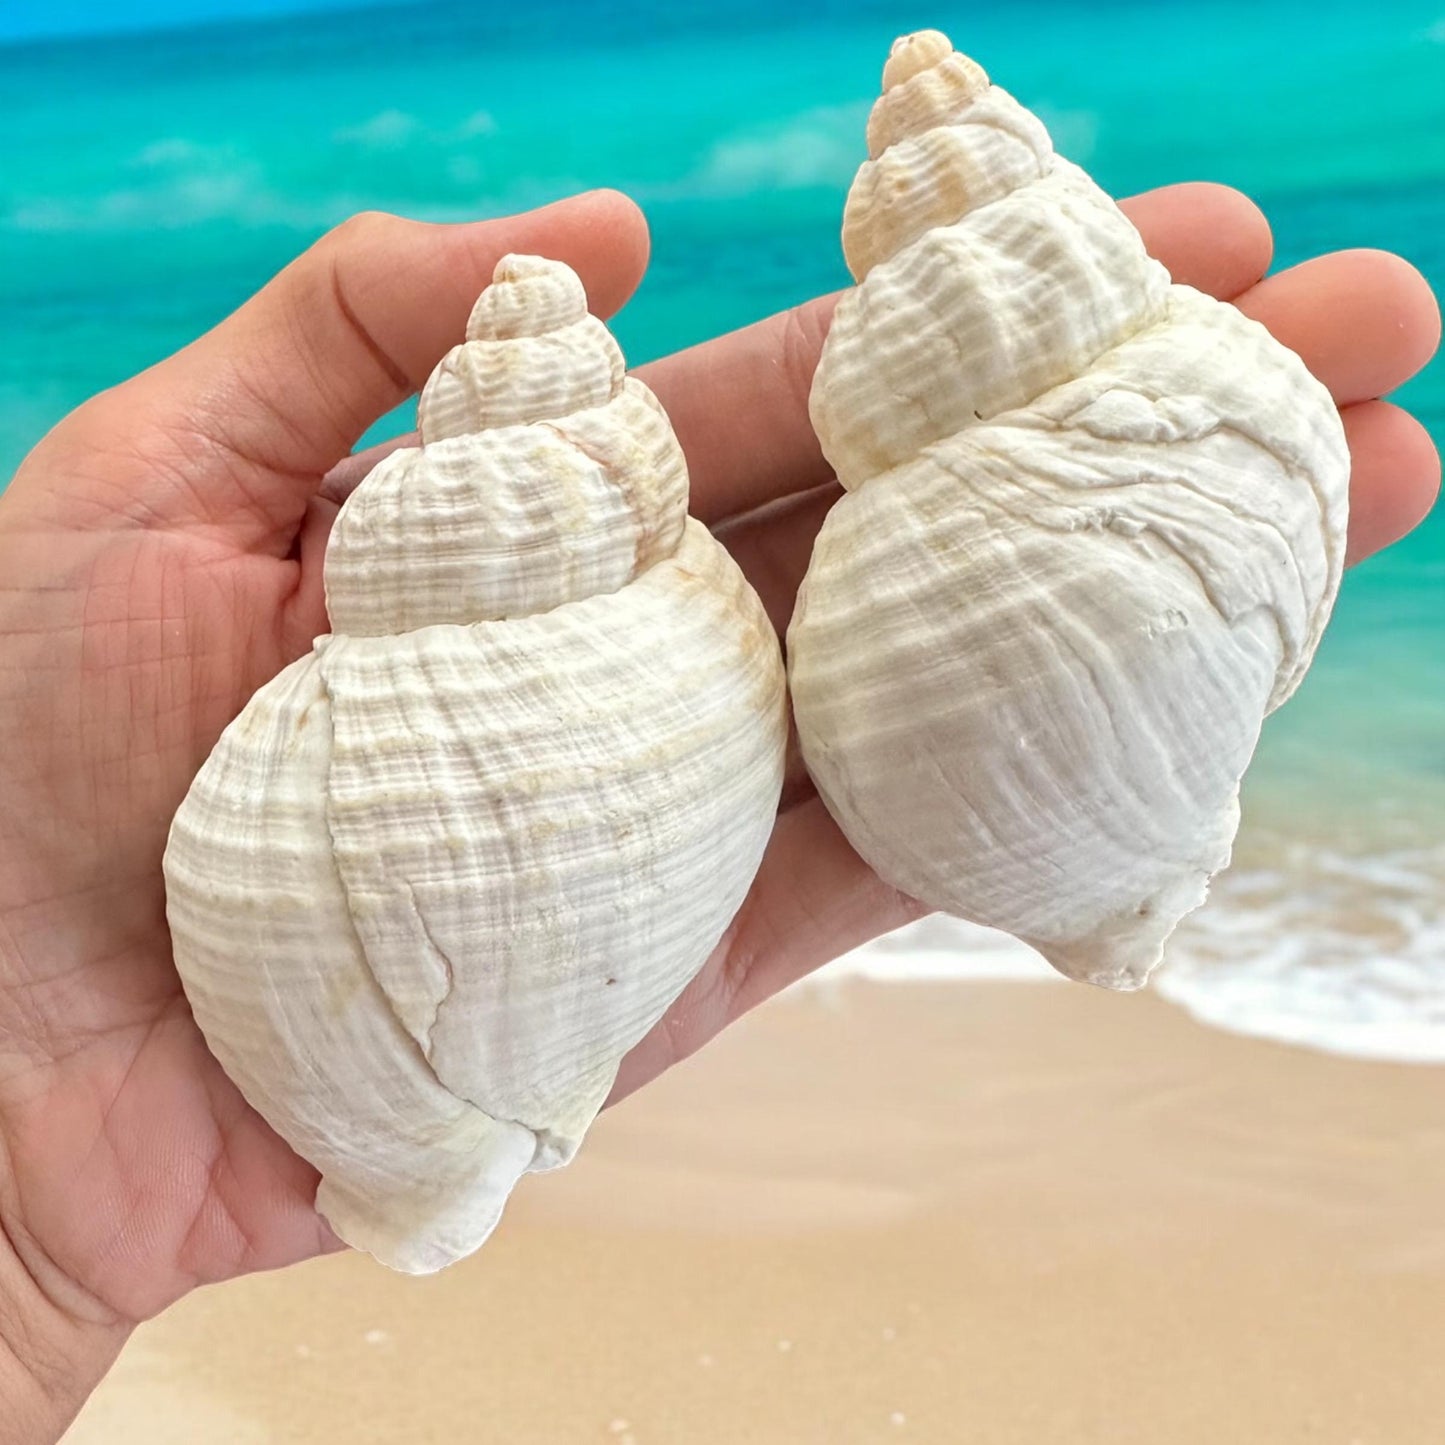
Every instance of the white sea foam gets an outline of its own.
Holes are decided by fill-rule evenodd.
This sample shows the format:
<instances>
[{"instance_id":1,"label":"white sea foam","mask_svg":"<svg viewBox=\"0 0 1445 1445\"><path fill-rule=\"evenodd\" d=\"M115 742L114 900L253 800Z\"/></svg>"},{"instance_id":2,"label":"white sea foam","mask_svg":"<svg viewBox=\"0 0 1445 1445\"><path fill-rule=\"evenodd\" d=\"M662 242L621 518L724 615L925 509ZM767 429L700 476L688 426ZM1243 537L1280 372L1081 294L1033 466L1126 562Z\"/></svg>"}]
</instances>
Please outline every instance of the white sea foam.
<instances>
[{"instance_id":1,"label":"white sea foam","mask_svg":"<svg viewBox=\"0 0 1445 1445\"><path fill-rule=\"evenodd\" d=\"M367 149L393 150L403 148L426 128L417 116L394 108L389 108L375 114L365 121L358 124L341 128L334 132L333 139L343 144L354 144Z\"/></svg>"},{"instance_id":2,"label":"white sea foam","mask_svg":"<svg viewBox=\"0 0 1445 1445\"><path fill-rule=\"evenodd\" d=\"M705 196L751 195L761 191L848 186L862 158L861 139L869 108L869 101L815 108L765 127L741 131L714 144L694 173L677 187L678 193Z\"/></svg>"},{"instance_id":3,"label":"white sea foam","mask_svg":"<svg viewBox=\"0 0 1445 1445\"><path fill-rule=\"evenodd\" d=\"M590 186L584 178L523 178L499 189L490 184L486 155L499 126L491 112L476 109L452 124L429 125L412 113L391 107L332 131L328 144L339 157L361 155L373 163L383 156L393 163L414 160L416 169L476 191L464 199L417 199L413 176L398 178L404 189L392 197L377 189L355 190L287 178L285 162L271 150L250 150L237 143L204 141L172 134L146 142L117 164L118 186L65 195L17 190L0 209L0 230L28 234L137 234L182 233L198 225L218 222L249 228L281 227L306 232L332 227L362 210L389 210L430 221L466 221L485 215L513 213Z\"/></svg>"},{"instance_id":4,"label":"white sea foam","mask_svg":"<svg viewBox=\"0 0 1445 1445\"><path fill-rule=\"evenodd\" d=\"M173 135L147 144L128 158L121 167L126 182L115 188L66 198L43 196L18 199L8 210L0 211L0 229L43 234L163 233L184 230L195 225L219 220L251 226L286 225L304 228L334 224L363 207L360 196L288 196L273 185L261 160L231 145L210 145Z\"/></svg>"},{"instance_id":5,"label":"white sea foam","mask_svg":"<svg viewBox=\"0 0 1445 1445\"><path fill-rule=\"evenodd\" d=\"M1044 101L1028 101L1029 106L1046 126L1055 150L1076 164L1087 165L1093 158L1097 147L1101 123L1100 116L1092 110L1056 107Z\"/></svg>"},{"instance_id":6,"label":"white sea foam","mask_svg":"<svg viewBox=\"0 0 1445 1445\"><path fill-rule=\"evenodd\" d=\"M1338 841L1282 844L1253 834L1245 840L1243 863L1217 879L1209 903L1183 923L1152 986L1203 1022L1228 1030L1363 1058L1427 1064L1445 1064L1445 843L1421 843L1389 849L1353 850ZM819 975L824 980L852 976L881 980L1002 979L1043 981L1059 979L1035 952L1005 935L937 915L844 956Z\"/></svg>"},{"instance_id":7,"label":"white sea foam","mask_svg":"<svg viewBox=\"0 0 1445 1445\"><path fill-rule=\"evenodd\" d=\"M495 136L499 125L490 111L475 110L456 125L432 126L416 114L389 107L356 124L342 127L333 132L332 141L342 145L354 145L366 149L393 151L410 147L447 149L484 137Z\"/></svg>"},{"instance_id":8,"label":"white sea foam","mask_svg":"<svg viewBox=\"0 0 1445 1445\"><path fill-rule=\"evenodd\" d=\"M1176 951L1158 977L1158 990L1208 1024L1354 1056L1417 1063L1445 1063L1445 844L1381 853L1353 854L1331 847L1297 846L1286 850L1276 866L1246 868L1224 875L1216 885L1214 899L1181 928Z\"/></svg>"},{"instance_id":9,"label":"white sea foam","mask_svg":"<svg viewBox=\"0 0 1445 1445\"><path fill-rule=\"evenodd\" d=\"M934 981L956 979L1046 981L1060 978L1035 951L1006 934L942 915L932 915L838 958L815 976L822 982L854 976L880 981Z\"/></svg>"}]
</instances>

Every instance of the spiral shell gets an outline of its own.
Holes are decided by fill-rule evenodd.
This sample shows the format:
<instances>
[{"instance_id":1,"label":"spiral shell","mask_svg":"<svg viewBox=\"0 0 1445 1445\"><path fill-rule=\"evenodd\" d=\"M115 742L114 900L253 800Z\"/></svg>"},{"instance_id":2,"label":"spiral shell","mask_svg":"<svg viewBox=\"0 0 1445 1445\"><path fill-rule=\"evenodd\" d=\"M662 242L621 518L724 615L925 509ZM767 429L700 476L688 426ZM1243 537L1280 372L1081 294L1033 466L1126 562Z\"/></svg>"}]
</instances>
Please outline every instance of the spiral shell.
<instances>
[{"instance_id":1,"label":"spiral shell","mask_svg":"<svg viewBox=\"0 0 1445 1445\"><path fill-rule=\"evenodd\" d=\"M935 908L1016 934L1072 977L1126 989L1143 983L1180 918L1204 900L1210 878L1227 865L1239 820L1239 788L1266 715L1292 694L1310 663L1338 591L1344 556L1349 463L1341 421L1329 395L1298 358L1234 308L1171 281L1118 207L1078 168L1054 153L1044 126L935 31L896 43L868 127L869 153L847 197L843 248L859 285L841 301L811 390L811 420L846 492L824 521L788 634L789 673L802 752L823 799L858 851L887 881Z\"/></svg>"},{"instance_id":2,"label":"spiral shell","mask_svg":"<svg viewBox=\"0 0 1445 1445\"><path fill-rule=\"evenodd\" d=\"M782 658L760 603L724 550L687 514L687 468L667 418L588 307L579 278L558 262L506 256L470 317L466 340L440 363L419 400L420 444L386 456L341 509L325 557L330 633L257 694L220 740L175 818L164 865L177 966L208 1044L251 1104L322 1176L316 1204L342 1238L406 1272L433 1271L481 1245L520 1174L568 1162L609 1090L622 1055L648 1031L713 950L751 884L775 818L786 738Z\"/></svg>"}]
</instances>

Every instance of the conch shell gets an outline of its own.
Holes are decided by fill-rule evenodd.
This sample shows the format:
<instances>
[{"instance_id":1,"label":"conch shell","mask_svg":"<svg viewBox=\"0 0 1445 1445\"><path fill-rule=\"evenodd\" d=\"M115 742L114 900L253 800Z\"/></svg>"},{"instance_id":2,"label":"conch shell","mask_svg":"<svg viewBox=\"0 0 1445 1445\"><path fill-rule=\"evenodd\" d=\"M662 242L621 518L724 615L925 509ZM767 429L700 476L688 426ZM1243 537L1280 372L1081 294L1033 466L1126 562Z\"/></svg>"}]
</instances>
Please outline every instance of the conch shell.
<instances>
[{"instance_id":1,"label":"conch shell","mask_svg":"<svg viewBox=\"0 0 1445 1445\"><path fill-rule=\"evenodd\" d=\"M177 967L207 1043L250 1103L322 1174L316 1205L341 1237L401 1271L431 1272L476 1249L491 1231L518 1176L567 1163L608 1093L622 1055L648 1031L713 950L749 889L776 817L786 740L785 683L778 643L759 602L724 549L687 513L687 466L666 415L588 308L580 279L556 261L507 256L471 314L466 341L442 360L419 400L420 445L386 456L341 509L325 560L331 634L257 693L216 745L175 818L164 863Z\"/></svg>"},{"instance_id":2,"label":"conch shell","mask_svg":"<svg viewBox=\"0 0 1445 1445\"><path fill-rule=\"evenodd\" d=\"M1142 985L1180 918L1204 901L1210 877L1227 865L1239 820L1238 790L1267 714L1291 696L1309 664L1336 597L1344 557L1349 459L1337 408L1299 359L1236 309L1171 281L1120 210L1079 168L1053 153L1044 125L934 31L896 42L868 126L869 153L847 197L842 244L858 286L841 299L810 395L811 420L846 493L826 517L788 634L789 675L803 756L825 802L857 850L885 880L932 907L1016 934L1071 977L1124 989Z\"/></svg>"}]
</instances>

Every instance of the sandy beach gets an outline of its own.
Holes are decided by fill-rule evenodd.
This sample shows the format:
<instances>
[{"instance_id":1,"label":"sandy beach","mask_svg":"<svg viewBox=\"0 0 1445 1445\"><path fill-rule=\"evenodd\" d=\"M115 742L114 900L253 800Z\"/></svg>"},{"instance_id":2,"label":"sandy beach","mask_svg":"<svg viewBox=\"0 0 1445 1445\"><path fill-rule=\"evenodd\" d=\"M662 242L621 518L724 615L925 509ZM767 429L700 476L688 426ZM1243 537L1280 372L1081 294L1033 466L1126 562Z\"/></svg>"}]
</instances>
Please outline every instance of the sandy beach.
<instances>
[{"instance_id":1,"label":"sandy beach","mask_svg":"<svg viewBox=\"0 0 1445 1445\"><path fill-rule=\"evenodd\" d=\"M499 1232L477 1257L430 1280L394 1276L364 1257L340 1257L202 1292L139 1332L67 1438L69 1445L300 1445L304 1442L597 1442L601 1445L833 1445L911 1440L989 1445L1217 1445L1218 1441L1409 1445L1438 1441L1445 1412L1445 1075L1438 1069L1353 1061L1210 1031L1153 995L1121 997L1055 983L878 984L848 979L780 998L660 1082L606 1115L569 1171L526 1180Z\"/></svg>"}]
</instances>

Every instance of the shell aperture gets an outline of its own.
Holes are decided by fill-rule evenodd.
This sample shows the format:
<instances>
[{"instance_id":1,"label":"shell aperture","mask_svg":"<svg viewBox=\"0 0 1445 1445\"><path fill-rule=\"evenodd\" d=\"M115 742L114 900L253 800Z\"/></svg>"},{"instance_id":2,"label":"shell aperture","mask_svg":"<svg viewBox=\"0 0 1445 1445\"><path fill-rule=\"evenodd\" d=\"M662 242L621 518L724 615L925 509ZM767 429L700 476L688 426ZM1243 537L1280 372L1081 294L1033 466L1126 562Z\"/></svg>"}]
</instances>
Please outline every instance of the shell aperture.
<instances>
[{"instance_id":1,"label":"shell aperture","mask_svg":"<svg viewBox=\"0 0 1445 1445\"><path fill-rule=\"evenodd\" d=\"M790 681L803 756L826 804L856 849L885 880L934 908L1015 934L1072 977L1123 989L1143 984L1179 919L1204 901L1210 878L1228 864L1239 819L1239 788L1266 716L1295 690L1311 660L1336 597L1343 566L1349 465L1342 424L1330 396L1299 359L1236 309L1170 280L1124 215L1082 170L1055 154L1043 125L936 31L896 42L868 126L869 155L851 186L842 224L845 253L858 285L842 298L813 383L809 409L824 452L846 490L823 524L787 637Z\"/></svg>"},{"instance_id":2,"label":"shell aperture","mask_svg":"<svg viewBox=\"0 0 1445 1445\"><path fill-rule=\"evenodd\" d=\"M324 575L332 632L259 691L220 739L175 817L164 864L177 967L207 1043L248 1101L322 1176L316 1205L344 1240L409 1273L436 1270L479 1247L521 1173L566 1164L605 1098L621 1061L704 963L744 899L772 830L782 779L786 725L782 658L761 604L721 546L687 514L687 467L665 412L643 384L626 376L621 353L566 265L509 255L476 305L464 341L439 363L419 401L420 444L385 456L343 506L328 546Z\"/></svg>"}]
</instances>

